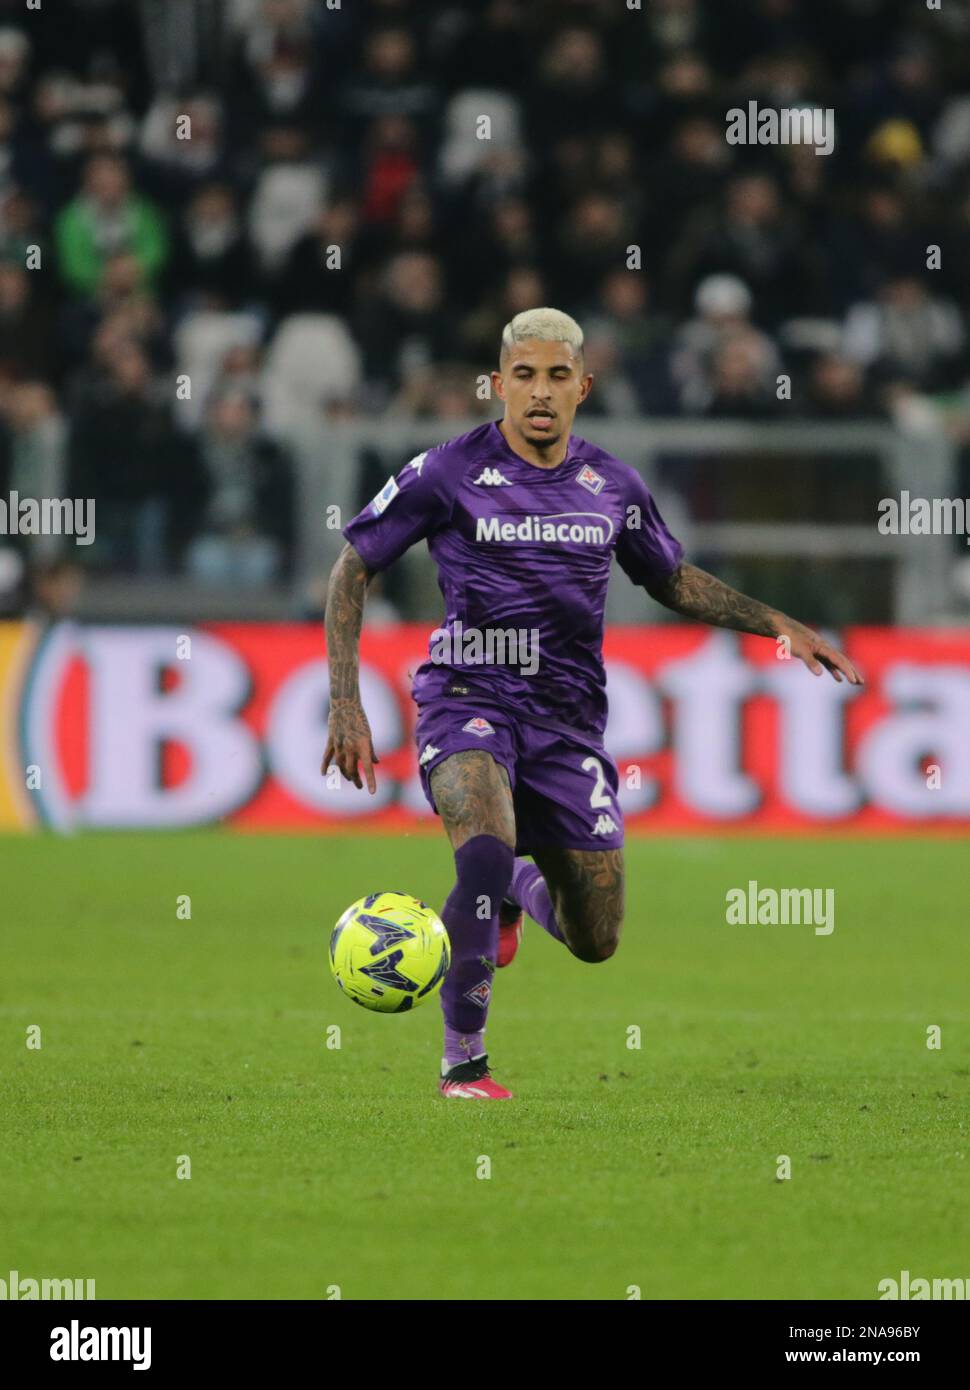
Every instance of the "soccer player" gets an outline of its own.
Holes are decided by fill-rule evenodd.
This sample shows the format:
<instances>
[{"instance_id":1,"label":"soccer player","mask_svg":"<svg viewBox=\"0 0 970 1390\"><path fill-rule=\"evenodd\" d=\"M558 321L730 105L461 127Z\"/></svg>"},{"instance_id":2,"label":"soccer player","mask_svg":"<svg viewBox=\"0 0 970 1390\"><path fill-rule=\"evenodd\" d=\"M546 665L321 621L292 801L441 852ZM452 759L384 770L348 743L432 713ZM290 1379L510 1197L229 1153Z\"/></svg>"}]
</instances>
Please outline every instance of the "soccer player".
<instances>
[{"instance_id":1,"label":"soccer player","mask_svg":"<svg viewBox=\"0 0 970 1390\"><path fill-rule=\"evenodd\" d=\"M612 557L654 600L693 620L787 641L811 672L862 684L852 664L811 629L730 587L684 560L682 547L667 529L648 489L635 469L571 433L575 413L593 385L584 365L582 329L571 317L553 308L538 308L517 314L503 330L499 367L491 376L504 416L414 457L344 529L346 544L333 568L325 611L331 694L324 772L333 761L347 780L374 793L376 756L358 688L358 645L368 581L424 538L437 565L446 616L413 683L419 770L425 795L442 820L454 853L456 882L441 912L452 943L452 963L441 992L445 1029L440 1091L453 1099L506 1099L512 1094L491 1077L484 1037L495 969L510 964L521 937L522 910L584 963L605 962L616 950L624 911L623 827L617 767L602 743L608 708L602 649L605 601Z\"/></svg>"}]
</instances>

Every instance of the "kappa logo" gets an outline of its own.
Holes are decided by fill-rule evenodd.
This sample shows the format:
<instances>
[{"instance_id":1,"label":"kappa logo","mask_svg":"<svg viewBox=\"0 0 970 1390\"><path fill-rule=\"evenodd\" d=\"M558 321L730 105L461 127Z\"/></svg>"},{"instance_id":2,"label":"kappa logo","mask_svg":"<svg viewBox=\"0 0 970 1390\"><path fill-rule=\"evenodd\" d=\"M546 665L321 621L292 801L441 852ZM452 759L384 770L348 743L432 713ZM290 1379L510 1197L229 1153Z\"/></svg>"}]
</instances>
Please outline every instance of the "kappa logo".
<instances>
[{"instance_id":1,"label":"kappa logo","mask_svg":"<svg viewBox=\"0 0 970 1390\"><path fill-rule=\"evenodd\" d=\"M504 476L498 468L485 467L479 477L473 481L473 485L498 486L504 485L511 486L511 482Z\"/></svg>"},{"instance_id":2,"label":"kappa logo","mask_svg":"<svg viewBox=\"0 0 970 1390\"><path fill-rule=\"evenodd\" d=\"M595 495L599 494L605 484L605 478L600 475L588 465L584 465L576 479L578 483Z\"/></svg>"},{"instance_id":3,"label":"kappa logo","mask_svg":"<svg viewBox=\"0 0 970 1390\"><path fill-rule=\"evenodd\" d=\"M424 451L410 460L406 467L411 468L420 476L429 451Z\"/></svg>"},{"instance_id":4,"label":"kappa logo","mask_svg":"<svg viewBox=\"0 0 970 1390\"><path fill-rule=\"evenodd\" d=\"M483 737L494 734L494 728L487 720L482 717L473 717L463 726L463 730L469 732L473 733L479 737Z\"/></svg>"},{"instance_id":5,"label":"kappa logo","mask_svg":"<svg viewBox=\"0 0 970 1390\"><path fill-rule=\"evenodd\" d=\"M432 758L436 756L441 750L429 743L422 752L419 759L419 766L423 766L430 762Z\"/></svg>"},{"instance_id":6,"label":"kappa logo","mask_svg":"<svg viewBox=\"0 0 970 1390\"><path fill-rule=\"evenodd\" d=\"M592 831L593 834L605 835L617 832L617 827L612 817L608 814L600 814Z\"/></svg>"},{"instance_id":7,"label":"kappa logo","mask_svg":"<svg viewBox=\"0 0 970 1390\"><path fill-rule=\"evenodd\" d=\"M465 992L464 997L471 1002L476 1004L483 1009L487 1009L490 1000L491 992L491 983L488 979L484 979L470 990Z\"/></svg>"},{"instance_id":8,"label":"kappa logo","mask_svg":"<svg viewBox=\"0 0 970 1390\"><path fill-rule=\"evenodd\" d=\"M375 512L379 515L383 514L387 507L400 490L396 478L392 476L377 495L373 498L372 505Z\"/></svg>"}]
</instances>

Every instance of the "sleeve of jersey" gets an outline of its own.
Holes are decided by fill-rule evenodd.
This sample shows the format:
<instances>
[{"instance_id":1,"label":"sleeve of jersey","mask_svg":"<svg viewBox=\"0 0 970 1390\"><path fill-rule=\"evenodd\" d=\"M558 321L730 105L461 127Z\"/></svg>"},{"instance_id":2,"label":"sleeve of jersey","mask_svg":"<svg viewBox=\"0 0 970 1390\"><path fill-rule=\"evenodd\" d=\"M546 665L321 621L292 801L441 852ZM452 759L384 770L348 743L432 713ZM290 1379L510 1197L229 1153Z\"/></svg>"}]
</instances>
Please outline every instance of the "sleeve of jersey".
<instances>
[{"instance_id":1,"label":"sleeve of jersey","mask_svg":"<svg viewBox=\"0 0 970 1390\"><path fill-rule=\"evenodd\" d=\"M438 448L426 452L409 461L396 476L392 476L377 495L343 529L344 538L354 547L370 571L378 572L387 568L417 542L428 537L450 517L455 489L454 462L449 469L447 449Z\"/></svg>"},{"instance_id":2,"label":"sleeve of jersey","mask_svg":"<svg viewBox=\"0 0 970 1390\"><path fill-rule=\"evenodd\" d=\"M683 546L670 532L664 522L651 493L637 472L631 467L628 471L624 522L616 549L617 561L634 584L647 587L663 581L680 565L684 555Z\"/></svg>"}]
</instances>

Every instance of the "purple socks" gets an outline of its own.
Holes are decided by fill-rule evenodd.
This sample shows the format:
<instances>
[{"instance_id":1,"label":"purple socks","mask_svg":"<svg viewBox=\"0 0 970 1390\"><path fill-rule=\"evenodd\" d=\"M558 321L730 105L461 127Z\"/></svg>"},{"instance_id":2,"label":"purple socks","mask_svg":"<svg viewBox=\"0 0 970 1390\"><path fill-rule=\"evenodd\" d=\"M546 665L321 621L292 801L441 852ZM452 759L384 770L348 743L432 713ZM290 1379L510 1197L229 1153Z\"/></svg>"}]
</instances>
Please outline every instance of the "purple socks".
<instances>
[{"instance_id":1,"label":"purple socks","mask_svg":"<svg viewBox=\"0 0 970 1390\"><path fill-rule=\"evenodd\" d=\"M555 939L561 942L564 940L556 919L549 892L541 872L535 864L522 858L515 859L509 896L524 909L533 920Z\"/></svg>"},{"instance_id":2,"label":"purple socks","mask_svg":"<svg viewBox=\"0 0 970 1390\"><path fill-rule=\"evenodd\" d=\"M440 914L451 939L452 962L440 993L445 1022L445 1064L447 1068L480 1056L486 1051L483 1037L492 988L498 942L498 915L500 904L509 891L515 861L513 850L493 835L477 835L455 851L457 881Z\"/></svg>"}]
</instances>

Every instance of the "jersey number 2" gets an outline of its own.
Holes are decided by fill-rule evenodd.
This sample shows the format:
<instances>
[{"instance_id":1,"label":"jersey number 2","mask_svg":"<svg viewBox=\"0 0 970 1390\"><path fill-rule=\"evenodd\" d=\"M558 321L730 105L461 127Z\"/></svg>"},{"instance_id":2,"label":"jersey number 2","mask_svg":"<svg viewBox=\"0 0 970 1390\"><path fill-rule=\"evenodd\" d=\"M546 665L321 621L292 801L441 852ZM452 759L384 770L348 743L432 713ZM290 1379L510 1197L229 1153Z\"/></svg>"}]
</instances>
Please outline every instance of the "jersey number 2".
<instances>
[{"instance_id":1,"label":"jersey number 2","mask_svg":"<svg viewBox=\"0 0 970 1390\"><path fill-rule=\"evenodd\" d=\"M590 796L590 806L595 809L611 809L612 805L609 794L606 790L607 785L601 762L593 756L589 756L582 763L582 769L587 772L595 773L596 781L594 788Z\"/></svg>"}]
</instances>

